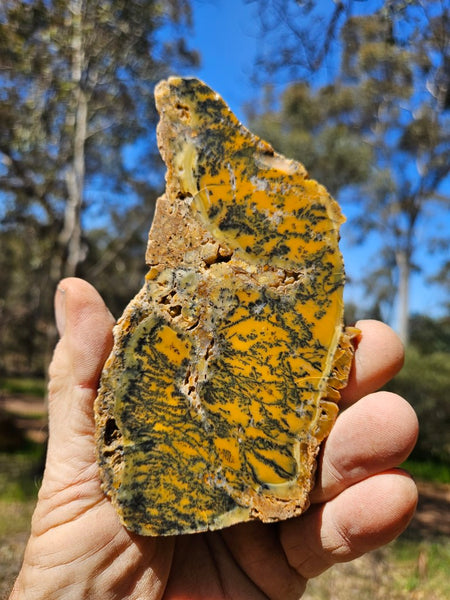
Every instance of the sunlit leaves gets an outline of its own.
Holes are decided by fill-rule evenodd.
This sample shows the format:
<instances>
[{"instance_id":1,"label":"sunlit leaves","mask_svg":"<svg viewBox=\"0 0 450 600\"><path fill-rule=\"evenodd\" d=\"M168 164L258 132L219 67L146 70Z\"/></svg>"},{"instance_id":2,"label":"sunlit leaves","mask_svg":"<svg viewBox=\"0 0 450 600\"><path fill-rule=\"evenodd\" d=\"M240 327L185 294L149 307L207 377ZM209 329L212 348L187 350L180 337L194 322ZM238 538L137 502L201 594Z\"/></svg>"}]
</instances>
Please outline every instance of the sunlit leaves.
<instances>
[{"instance_id":1,"label":"sunlit leaves","mask_svg":"<svg viewBox=\"0 0 450 600\"><path fill-rule=\"evenodd\" d=\"M67 222L72 220L73 229L81 230L76 261L87 260L79 272L87 274L95 266L96 284L108 288L102 277L115 277L114 251L121 250L130 267L129 280L134 283L143 274L132 255L136 238L140 240L141 256L154 202L163 180L161 162L155 158L156 144L155 136L156 114L153 98L154 83L181 65L193 64L198 58L184 39L190 19L190 2L186 0L88 0L4 0L0 5L0 198L2 204L0 234L2 249L0 272L17 269L17 277L1 286L5 302L12 303L4 328L0 330L0 344L7 352L14 339L14 331L22 327L16 307L26 312L32 351L38 351L29 368L43 368L44 353L39 349L36 319L27 300L27 289L33 289L42 323L51 322L52 296L56 281L64 271L70 240ZM110 238L104 257L96 248L96 237L89 231L96 227L100 237L115 236L115 211L119 206L121 214L120 235L130 243L119 248ZM68 211L75 181L78 185L78 205ZM128 220L125 213L138 203L141 207L140 219L132 212ZM13 248L12 234L18 237Z\"/></svg>"},{"instance_id":2,"label":"sunlit leaves","mask_svg":"<svg viewBox=\"0 0 450 600\"><path fill-rule=\"evenodd\" d=\"M446 220L450 204L448 196L450 137L450 18L448 5L437 0L370 0L363 3L339 1L340 10L323 11L323 2L314 6L301 2L273 0L262 9L266 19L262 34L266 44L276 37L275 57L283 56L284 49L289 49L288 63L276 59L267 61L267 72L272 73L273 69L287 81L278 110L262 110L259 121L264 130L273 134L272 140L277 148L302 160L314 175L336 192L350 186L359 186L352 212L357 212L352 235L361 242L370 231L379 261L368 261L366 282L371 282L366 291L387 305L387 298L402 297L399 319L402 336L407 340L408 284L420 251L422 261L428 249L433 249L436 268L445 256L438 232L429 223L430 216L437 210ZM393 276L376 285L372 285L384 269L393 270ZM286 73L294 73L308 83L290 83ZM418 248L415 240L420 235L422 246ZM391 293L385 293L391 279ZM296 17L287 22L287 14ZM315 34L319 22L321 31Z\"/></svg>"}]
</instances>

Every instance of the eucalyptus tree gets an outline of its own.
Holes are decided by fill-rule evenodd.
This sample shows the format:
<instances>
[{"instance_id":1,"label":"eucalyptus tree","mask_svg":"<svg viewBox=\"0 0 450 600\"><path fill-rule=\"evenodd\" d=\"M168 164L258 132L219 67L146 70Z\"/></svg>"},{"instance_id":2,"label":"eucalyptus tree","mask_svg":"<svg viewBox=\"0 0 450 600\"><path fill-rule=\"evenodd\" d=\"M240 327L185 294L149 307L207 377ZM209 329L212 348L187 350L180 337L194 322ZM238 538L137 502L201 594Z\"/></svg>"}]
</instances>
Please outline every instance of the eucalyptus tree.
<instances>
[{"instance_id":1,"label":"eucalyptus tree","mask_svg":"<svg viewBox=\"0 0 450 600\"><path fill-rule=\"evenodd\" d=\"M272 128L275 142L280 150L297 154L332 191L349 193L348 184L352 186L354 226L357 241L364 242L370 235L378 242L377 260L368 260L365 279L376 301L390 301L395 295L398 306L397 326L404 343L408 341L409 302L411 274L421 268L418 250L442 249L433 257L437 266L444 260L446 245L442 243L449 233L430 222L429 215L441 214L441 222L448 218L449 201L450 101L450 17L448 4L437 0L371 0L362 4L351 0L319 3L289 0L271 0L260 4L265 42L259 58L260 71L264 67L272 80L286 81L280 108L275 112L267 111L253 117L266 128ZM269 52L269 47L277 40L277 52ZM299 77L299 81L290 84L290 77ZM319 27L316 38L311 34Z\"/></svg>"},{"instance_id":2,"label":"eucalyptus tree","mask_svg":"<svg viewBox=\"0 0 450 600\"><path fill-rule=\"evenodd\" d=\"M54 286L59 277L77 274L96 240L87 233L94 225L107 230L112 210L123 213L138 200L148 213L142 220L148 226L155 189L161 185L160 163L156 156L155 127L157 117L153 99L153 88L156 81L174 71L196 64L198 57L187 45L186 36L190 26L191 12L189 0L4 0L0 6L0 182L0 240L3 246L11 241L11 230L23 241L21 248L9 249L23 255L21 276L9 276L9 287L3 289L3 318L15 313L21 286L33 290L35 311L23 317L29 327L47 315ZM127 219L122 217L123 227L127 227Z\"/></svg>"}]
</instances>

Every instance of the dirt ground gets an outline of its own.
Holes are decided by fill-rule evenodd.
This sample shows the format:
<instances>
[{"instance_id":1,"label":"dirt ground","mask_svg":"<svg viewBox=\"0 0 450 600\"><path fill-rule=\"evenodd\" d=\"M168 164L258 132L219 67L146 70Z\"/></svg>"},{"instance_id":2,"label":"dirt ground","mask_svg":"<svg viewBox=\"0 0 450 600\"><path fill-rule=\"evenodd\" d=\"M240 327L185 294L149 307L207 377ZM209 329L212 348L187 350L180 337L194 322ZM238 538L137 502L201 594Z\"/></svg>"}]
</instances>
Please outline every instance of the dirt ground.
<instances>
[{"instance_id":1,"label":"dirt ground","mask_svg":"<svg viewBox=\"0 0 450 600\"><path fill-rule=\"evenodd\" d=\"M412 532L420 538L440 536L450 537L450 485L439 484L423 482L417 482L419 493L419 503L416 514L410 527Z\"/></svg>"},{"instance_id":2,"label":"dirt ground","mask_svg":"<svg viewBox=\"0 0 450 600\"><path fill-rule=\"evenodd\" d=\"M47 417L46 404L44 400L33 396L4 394L0 392L0 416L5 415L11 419L11 425L19 441L27 439L37 443L42 443L46 440L47 434Z\"/></svg>"}]
</instances>

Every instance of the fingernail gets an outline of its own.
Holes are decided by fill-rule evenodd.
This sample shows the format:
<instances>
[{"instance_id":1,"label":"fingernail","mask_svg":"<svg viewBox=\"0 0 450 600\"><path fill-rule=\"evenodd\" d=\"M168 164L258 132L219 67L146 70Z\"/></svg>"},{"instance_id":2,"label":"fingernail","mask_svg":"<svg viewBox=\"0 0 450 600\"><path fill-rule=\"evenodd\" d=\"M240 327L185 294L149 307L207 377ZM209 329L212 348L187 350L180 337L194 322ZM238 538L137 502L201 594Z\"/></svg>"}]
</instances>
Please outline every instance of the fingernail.
<instances>
[{"instance_id":1,"label":"fingernail","mask_svg":"<svg viewBox=\"0 0 450 600\"><path fill-rule=\"evenodd\" d=\"M56 295L55 296L55 317L57 329L60 337L64 334L66 322L66 312L65 308L66 302L66 291L62 286L58 286Z\"/></svg>"}]
</instances>

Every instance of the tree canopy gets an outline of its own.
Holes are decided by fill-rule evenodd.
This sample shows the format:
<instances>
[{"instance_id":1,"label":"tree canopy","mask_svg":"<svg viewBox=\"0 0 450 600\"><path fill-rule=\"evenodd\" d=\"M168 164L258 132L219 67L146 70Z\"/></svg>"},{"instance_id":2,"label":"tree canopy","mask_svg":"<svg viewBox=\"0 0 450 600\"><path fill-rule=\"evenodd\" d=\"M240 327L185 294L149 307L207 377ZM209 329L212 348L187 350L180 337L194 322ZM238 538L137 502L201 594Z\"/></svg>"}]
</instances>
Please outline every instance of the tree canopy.
<instances>
[{"instance_id":1,"label":"tree canopy","mask_svg":"<svg viewBox=\"0 0 450 600\"><path fill-rule=\"evenodd\" d=\"M396 296L398 304L398 329L404 341L408 341L409 287L412 272L421 268L416 259L418 240L436 253L437 263L445 257L447 233L427 226L427 218L432 211L448 211L450 128L450 18L448 6L439 1L391 0L366 2L359 13L351 0L333 3L334 9L326 11L324 3L273 0L259 4L263 20L263 33L270 46L278 40L278 52L270 54L260 53L259 64L273 77L287 72L290 78L295 75L302 78L285 86L279 103L252 115L252 126L272 141L279 151L299 158L334 194L345 191L357 214L352 227L358 242L373 235L378 241L377 257L364 278L375 304L391 303ZM320 28L316 38L311 33L316 27Z\"/></svg>"},{"instance_id":2,"label":"tree canopy","mask_svg":"<svg viewBox=\"0 0 450 600\"><path fill-rule=\"evenodd\" d=\"M186 33L190 24L191 12L188 0L5 0L0 7L0 154L1 241L0 272L2 292L0 311L2 346L11 350L19 343L16 334L30 337L28 367L34 365L37 347L42 355L42 334L51 308L51 299L56 283L62 276L94 272L101 288L101 275L120 272L120 263L115 253L114 231L120 228L121 239L130 242L147 229L151 219L153 203L162 182L161 163L156 152L155 135L156 113L153 97L154 83L175 69L196 64L199 56L187 46Z\"/></svg>"}]
</instances>

